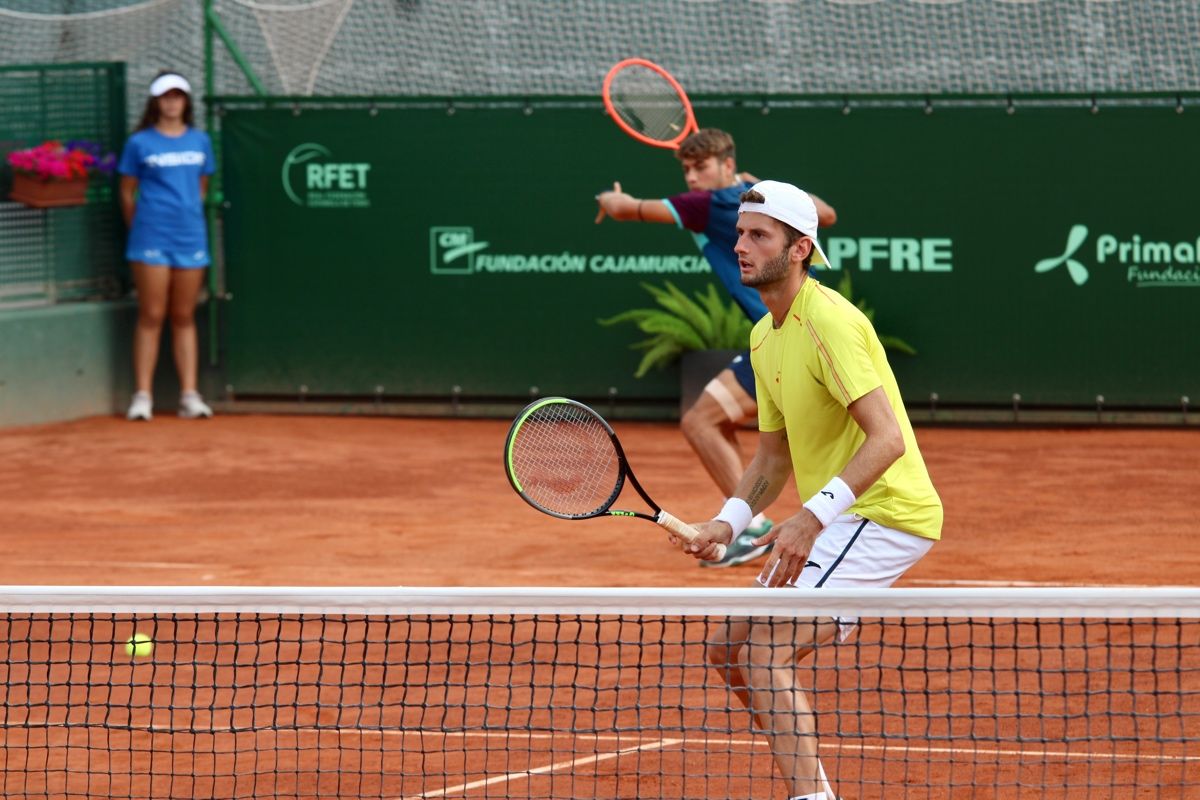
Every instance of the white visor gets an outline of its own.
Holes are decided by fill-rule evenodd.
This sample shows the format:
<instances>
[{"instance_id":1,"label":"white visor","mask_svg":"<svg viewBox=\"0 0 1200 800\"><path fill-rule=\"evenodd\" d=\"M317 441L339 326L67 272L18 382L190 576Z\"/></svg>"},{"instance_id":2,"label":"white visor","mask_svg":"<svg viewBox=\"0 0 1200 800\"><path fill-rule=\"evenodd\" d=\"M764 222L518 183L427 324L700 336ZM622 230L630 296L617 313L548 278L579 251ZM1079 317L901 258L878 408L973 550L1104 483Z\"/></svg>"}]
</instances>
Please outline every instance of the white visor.
<instances>
[{"instance_id":1,"label":"white visor","mask_svg":"<svg viewBox=\"0 0 1200 800\"><path fill-rule=\"evenodd\" d=\"M192 92L191 87L188 81L180 75L168 73L161 76L155 79L150 86L150 95L154 97L159 97L174 89L182 91L190 96Z\"/></svg>"},{"instance_id":2,"label":"white visor","mask_svg":"<svg viewBox=\"0 0 1200 800\"><path fill-rule=\"evenodd\" d=\"M739 213L747 212L760 213L773 218L793 228L811 239L814 250L811 260L812 265L828 265L828 261L817 239L818 217L815 204L807 193L792 185L783 182L767 180L754 185L752 189L763 195L765 203L743 202L739 208Z\"/></svg>"}]
</instances>

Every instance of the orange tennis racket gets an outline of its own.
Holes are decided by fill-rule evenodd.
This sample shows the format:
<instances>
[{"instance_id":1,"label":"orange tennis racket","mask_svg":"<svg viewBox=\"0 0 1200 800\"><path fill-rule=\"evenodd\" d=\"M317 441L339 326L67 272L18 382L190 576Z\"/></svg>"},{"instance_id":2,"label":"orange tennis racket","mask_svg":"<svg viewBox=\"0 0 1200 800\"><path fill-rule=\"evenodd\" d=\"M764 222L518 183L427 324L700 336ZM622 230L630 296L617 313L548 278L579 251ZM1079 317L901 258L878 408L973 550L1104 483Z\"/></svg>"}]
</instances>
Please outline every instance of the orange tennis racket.
<instances>
[{"instance_id":1,"label":"orange tennis racket","mask_svg":"<svg viewBox=\"0 0 1200 800\"><path fill-rule=\"evenodd\" d=\"M643 144L677 150L682 140L698 129L691 103L681 85L666 69L646 59L630 58L619 62L610 69L603 82L602 96L606 111L622 131Z\"/></svg>"}]
</instances>

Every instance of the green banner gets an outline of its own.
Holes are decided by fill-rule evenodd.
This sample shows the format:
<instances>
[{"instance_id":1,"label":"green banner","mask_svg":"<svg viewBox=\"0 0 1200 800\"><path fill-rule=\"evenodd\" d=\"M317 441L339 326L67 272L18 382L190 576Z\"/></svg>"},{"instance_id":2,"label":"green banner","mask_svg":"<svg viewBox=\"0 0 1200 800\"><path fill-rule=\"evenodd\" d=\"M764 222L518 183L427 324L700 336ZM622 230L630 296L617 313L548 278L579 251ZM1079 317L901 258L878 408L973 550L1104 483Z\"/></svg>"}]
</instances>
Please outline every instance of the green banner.
<instances>
[{"instance_id":1,"label":"green banner","mask_svg":"<svg viewBox=\"0 0 1200 800\"><path fill-rule=\"evenodd\" d=\"M689 291L716 281L687 233L665 225L594 223L594 194L617 180L634 196L662 197L684 189L673 155L628 140L594 106L447 110L443 107L359 109L227 109L223 122L227 283L233 297L225 316L227 378L237 394L294 395L302 385L313 395L392 395L414 397L522 398L534 390L586 398L667 399L678 395L678 373L668 370L635 380L637 330L597 326L596 318L652 303L638 283L670 280ZM837 207L839 223L822 235L833 265L820 279L836 285L843 269L876 315L876 329L909 342L919 353L891 357L907 400L924 403L935 392L941 404L1007 404L1019 393L1024 404L1091 406L1101 394L1109 406L1177 407L1182 395L1200 396L1196 370L1200 349L1191 318L1200 296L1200 226L1185 193L1200 179L1199 114L1158 107L1080 108L898 108L761 109L725 105L699 108L700 124L726 128L739 140L739 168L802 185Z\"/></svg>"}]
</instances>

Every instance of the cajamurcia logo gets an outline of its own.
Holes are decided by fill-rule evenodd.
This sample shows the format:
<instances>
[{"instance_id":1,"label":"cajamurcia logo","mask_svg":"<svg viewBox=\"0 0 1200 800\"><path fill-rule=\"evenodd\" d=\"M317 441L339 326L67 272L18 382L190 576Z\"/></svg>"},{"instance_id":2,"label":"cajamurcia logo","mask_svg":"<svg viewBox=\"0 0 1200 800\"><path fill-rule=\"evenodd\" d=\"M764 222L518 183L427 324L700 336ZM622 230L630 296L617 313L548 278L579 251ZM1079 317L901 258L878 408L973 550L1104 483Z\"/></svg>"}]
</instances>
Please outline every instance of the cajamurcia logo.
<instances>
[{"instance_id":1,"label":"cajamurcia logo","mask_svg":"<svg viewBox=\"0 0 1200 800\"><path fill-rule=\"evenodd\" d=\"M473 228L468 226L435 226L430 229L430 269L433 274L472 274L475 270L474 258L476 253L488 247L488 242L475 242Z\"/></svg>"}]
</instances>

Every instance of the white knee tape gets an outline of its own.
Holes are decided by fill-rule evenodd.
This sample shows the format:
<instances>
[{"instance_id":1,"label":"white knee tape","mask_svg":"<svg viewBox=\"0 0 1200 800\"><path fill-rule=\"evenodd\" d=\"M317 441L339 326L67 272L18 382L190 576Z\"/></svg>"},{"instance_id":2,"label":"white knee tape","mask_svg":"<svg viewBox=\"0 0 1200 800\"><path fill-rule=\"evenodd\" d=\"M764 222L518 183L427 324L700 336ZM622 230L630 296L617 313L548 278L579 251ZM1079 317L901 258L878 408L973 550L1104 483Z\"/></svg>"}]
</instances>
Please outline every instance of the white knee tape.
<instances>
[{"instance_id":1,"label":"white knee tape","mask_svg":"<svg viewBox=\"0 0 1200 800\"><path fill-rule=\"evenodd\" d=\"M735 423L740 422L746 417L740 404L727 387L719 379L714 378L705 386L704 391L713 397L729 419Z\"/></svg>"}]
</instances>

